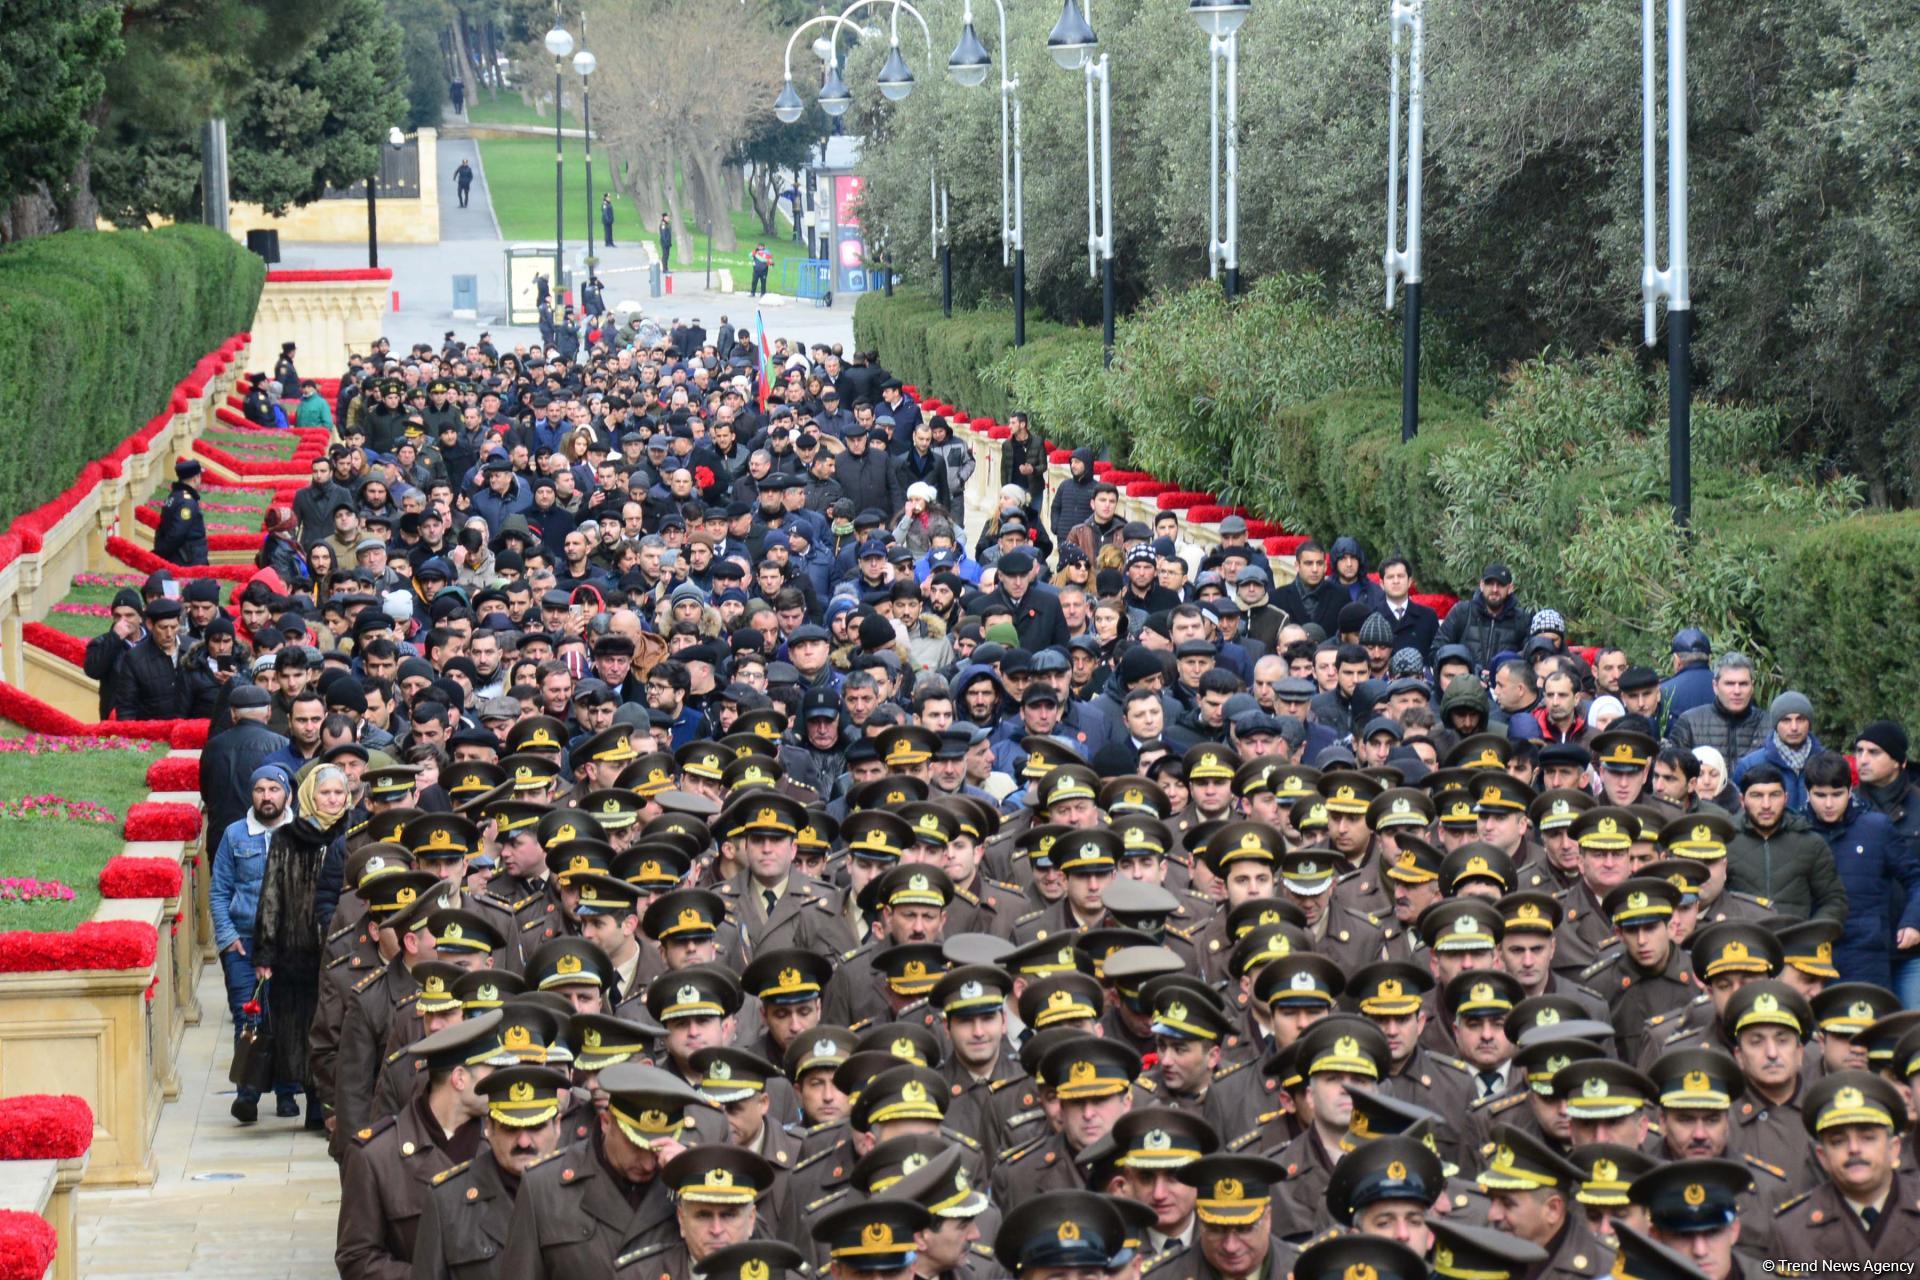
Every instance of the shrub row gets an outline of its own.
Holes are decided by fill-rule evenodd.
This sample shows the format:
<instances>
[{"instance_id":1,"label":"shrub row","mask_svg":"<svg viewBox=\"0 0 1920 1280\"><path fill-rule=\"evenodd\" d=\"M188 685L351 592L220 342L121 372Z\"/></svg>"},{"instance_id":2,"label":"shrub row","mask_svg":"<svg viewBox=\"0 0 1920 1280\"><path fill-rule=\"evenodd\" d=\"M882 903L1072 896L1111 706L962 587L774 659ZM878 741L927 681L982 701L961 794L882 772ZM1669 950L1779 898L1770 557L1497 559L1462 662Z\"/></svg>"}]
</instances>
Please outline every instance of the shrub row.
<instances>
[{"instance_id":1,"label":"shrub row","mask_svg":"<svg viewBox=\"0 0 1920 1280\"><path fill-rule=\"evenodd\" d=\"M1690 533L1675 528L1666 504L1665 375L1624 352L1529 361L1496 382L1438 340L1426 350L1420 436L1401 444L1395 326L1375 313L1344 313L1328 305L1311 281L1278 278L1228 308L1210 285L1155 301L1121 323L1113 368L1103 369L1098 332L1035 326L1028 349L1014 353L1007 309L983 309L943 322L933 301L911 291L860 301L855 335L900 377L979 413L1029 409L1038 431L1058 444L1093 444L1119 466L1142 469L1172 489L1206 490L1302 534L1356 536L1374 559L1396 549L1411 557L1423 588L1470 593L1487 560L1511 564L1525 601L1561 610L1580 638L1618 641L1635 659L1664 667L1669 636L1681 626L1703 625L1721 649L1741 647L1756 655L1769 690L1795 686L1810 695L1828 736L1880 715L1903 715L1920 702L1920 660L1901 623L1920 615L1920 586L1903 569L1920 560L1920 513L1864 514L1856 482L1809 477L1777 449L1778 417L1768 407L1697 402L1694 415L1694 521Z\"/></svg>"},{"instance_id":2,"label":"shrub row","mask_svg":"<svg viewBox=\"0 0 1920 1280\"><path fill-rule=\"evenodd\" d=\"M175 382L196 360L251 323L264 279L264 263L231 238L204 227L176 226L144 232L68 232L16 244L0 252L0 526L68 485L84 464L106 453L128 433L164 409Z\"/></svg>"}]
</instances>

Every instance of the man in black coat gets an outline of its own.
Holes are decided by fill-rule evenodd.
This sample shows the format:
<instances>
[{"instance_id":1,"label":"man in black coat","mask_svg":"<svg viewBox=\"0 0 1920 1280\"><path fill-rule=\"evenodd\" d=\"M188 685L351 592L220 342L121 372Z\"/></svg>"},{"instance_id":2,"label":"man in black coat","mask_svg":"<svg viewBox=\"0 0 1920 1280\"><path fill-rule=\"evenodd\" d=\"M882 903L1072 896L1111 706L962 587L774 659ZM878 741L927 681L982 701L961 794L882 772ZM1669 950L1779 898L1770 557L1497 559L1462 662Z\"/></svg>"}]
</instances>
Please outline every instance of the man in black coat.
<instances>
[{"instance_id":1,"label":"man in black coat","mask_svg":"<svg viewBox=\"0 0 1920 1280\"><path fill-rule=\"evenodd\" d=\"M210 831L223 832L229 824L244 816L250 806L251 776L263 761L286 747L289 739L267 728L273 697L262 687L250 684L233 689L229 702L234 722L230 728L210 738L202 753L200 771L202 797L208 810Z\"/></svg>"},{"instance_id":2,"label":"man in black coat","mask_svg":"<svg viewBox=\"0 0 1920 1280\"><path fill-rule=\"evenodd\" d=\"M1304 625L1314 622L1330 638L1338 634L1338 614L1349 601L1348 592L1332 582L1328 575L1329 561L1326 550L1317 542L1310 540L1301 544L1296 553L1296 579L1273 594L1273 603L1285 612L1291 620Z\"/></svg>"},{"instance_id":3,"label":"man in black coat","mask_svg":"<svg viewBox=\"0 0 1920 1280\"><path fill-rule=\"evenodd\" d=\"M310 483L294 496L293 513L302 531L302 536L315 541L331 531L333 511L340 506L355 507L352 493L336 482L332 460L323 457L315 459L311 465Z\"/></svg>"},{"instance_id":4,"label":"man in black coat","mask_svg":"<svg viewBox=\"0 0 1920 1280\"><path fill-rule=\"evenodd\" d=\"M1037 567L1032 555L1025 550L1014 550L1001 557L996 567L996 588L990 596L1004 601L1012 612L1012 619L1022 647L1032 653L1056 645L1064 645L1071 635L1054 590L1035 581Z\"/></svg>"},{"instance_id":5,"label":"man in black coat","mask_svg":"<svg viewBox=\"0 0 1920 1280\"><path fill-rule=\"evenodd\" d=\"M182 607L178 601L162 597L147 604L145 614L147 634L121 657L113 673L112 712L120 720L150 720L179 718L185 713L187 697L185 682L179 666Z\"/></svg>"},{"instance_id":6,"label":"man in black coat","mask_svg":"<svg viewBox=\"0 0 1920 1280\"><path fill-rule=\"evenodd\" d=\"M844 451L837 456L835 477L843 493L852 503L856 511L870 509L879 511L889 526L904 503L904 495L890 457L884 450L873 448L867 430L856 422L847 431Z\"/></svg>"},{"instance_id":7,"label":"man in black coat","mask_svg":"<svg viewBox=\"0 0 1920 1280\"><path fill-rule=\"evenodd\" d=\"M85 674L97 682L99 691L98 716L104 721L112 711L115 673L122 659L145 637L143 620L144 606L140 593L129 587L117 591L110 608L114 620L108 631L89 640L84 653L83 668Z\"/></svg>"}]
</instances>

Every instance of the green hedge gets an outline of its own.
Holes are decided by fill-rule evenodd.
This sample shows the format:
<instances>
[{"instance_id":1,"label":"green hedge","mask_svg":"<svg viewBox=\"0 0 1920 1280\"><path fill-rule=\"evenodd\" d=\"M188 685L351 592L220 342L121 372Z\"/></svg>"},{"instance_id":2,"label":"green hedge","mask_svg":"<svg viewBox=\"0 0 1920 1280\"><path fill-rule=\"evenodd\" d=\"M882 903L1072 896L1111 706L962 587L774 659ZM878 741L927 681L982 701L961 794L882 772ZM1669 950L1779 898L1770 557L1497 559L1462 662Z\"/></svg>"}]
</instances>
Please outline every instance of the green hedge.
<instances>
[{"instance_id":1,"label":"green hedge","mask_svg":"<svg viewBox=\"0 0 1920 1280\"><path fill-rule=\"evenodd\" d=\"M949 320L941 315L938 298L916 289L898 288L891 298L880 292L864 293L856 305L854 320L855 345L862 350L880 350L885 365L903 379L976 415L1002 420L1017 405L1005 385L987 380L988 369L1005 361L1012 367L1037 367L1091 341L1096 357L1101 345L1098 332L1042 320L1030 307L1026 346L1015 351L1011 305L959 311Z\"/></svg>"},{"instance_id":2,"label":"green hedge","mask_svg":"<svg viewBox=\"0 0 1920 1280\"><path fill-rule=\"evenodd\" d=\"M81 467L104 454L164 409L173 386L200 357L251 323L264 281L265 263L231 238L205 227L179 226L150 231L70 232L22 242L0 251L0 526L70 486Z\"/></svg>"}]
</instances>

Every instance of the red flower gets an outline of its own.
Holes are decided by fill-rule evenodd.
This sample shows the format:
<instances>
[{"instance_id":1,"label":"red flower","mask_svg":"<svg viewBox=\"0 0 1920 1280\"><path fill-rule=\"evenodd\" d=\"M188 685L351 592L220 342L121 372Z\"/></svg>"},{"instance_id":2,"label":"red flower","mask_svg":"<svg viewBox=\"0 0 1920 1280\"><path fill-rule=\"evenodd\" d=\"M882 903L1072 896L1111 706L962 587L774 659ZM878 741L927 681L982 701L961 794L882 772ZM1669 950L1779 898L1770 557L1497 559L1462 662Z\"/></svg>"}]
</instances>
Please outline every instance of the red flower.
<instances>
[{"instance_id":1,"label":"red flower","mask_svg":"<svg viewBox=\"0 0 1920 1280\"><path fill-rule=\"evenodd\" d=\"M146 784L150 791L198 792L200 788L200 763L198 758L187 756L166 756L155 760L150 766L146 775Z\"/></svg>"},{"instance_id":2,"label":"red flower","mask_svg":"<svg viewBox=\"0 0 1920 1280\"><path fill-rule=\"evenodd\" d=\"M180 895L183 877L180 865L165 858L122 855L108 859L98 876L101 896L108 899L151 898L176 898Z\"/></svg>"},{"instance_id":3,"label":"red flower","mask_svg":"<svg viewBox=\"0 0 1920 1280\"><path fill-rule=\"evenodd\" d=\"M712 487L715 483L715 476L711 469L705 466L697 466L694 473L696 486L704 490Z\"/></svg>"},{"instance_id":4,"label":"red flower","mask_svg":"<svg viewBox=\"0 0 1920 1280\"><path fill-rule=\"evenodd\" d=\"M257 1018L263 1013L262 1003L256 999L251 999L243 1004L241 1012L244 1017Z\"/></svg>"},{"instance_id":5,"label":"red flower","mask_svg":"<svg viewBox=\"0 0 1920 1280\"><path fill-rule=\"evenodd\" d=\"M0 1210L0 1280L41 1280L54 1258L57 1250L57 1234L52 1225L39 1215L17 1210Z\"/></svg>"},{"instance_id":6,"label":"red flower","mask_svg":"<svg viewBox=\"0 0 1920 1280\"><path fill-rule=\"evenodd\" d=\"M152 925L137 921L88 922L67 933L20 931L0 932L0 972L34 972L99 969L119 970L147 968L153 964L158 945L157 931Z\"/></svg>"},{"instance_id":7,"label":"red flower","mask_svg":"<svg viewBox=\"0 0 1920 1280\"><path fill-rule=\"evenodd\" d=\"M69 1159L85 1154L92 1146L94 1135L94 1116L87 1102L77 1095L22 1095L0 1101L0 1160Z\"/></svg>"},{"instance_id":8,"label":"red flower","mask_svg":"<svg viewBox=\"0 0 1920 1280\"><path fill-rule=\"evenodd\" d=\"M127 815L124 832L128 841L188 841L199 835L203 817L197 805L160 802L144 802L132 806Z\"/></svg>"}]
</instances>

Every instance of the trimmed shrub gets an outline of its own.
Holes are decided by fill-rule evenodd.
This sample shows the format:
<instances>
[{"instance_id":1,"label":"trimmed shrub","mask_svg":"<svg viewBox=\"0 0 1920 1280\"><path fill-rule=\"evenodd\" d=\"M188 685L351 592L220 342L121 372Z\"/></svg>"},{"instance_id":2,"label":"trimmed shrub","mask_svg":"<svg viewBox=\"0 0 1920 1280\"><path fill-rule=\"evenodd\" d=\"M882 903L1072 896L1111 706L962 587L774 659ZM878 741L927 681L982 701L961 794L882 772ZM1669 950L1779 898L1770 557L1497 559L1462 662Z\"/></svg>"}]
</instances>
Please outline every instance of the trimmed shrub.
<instances>
[{"instance_id":1,"label":"trimmed shrub","mask_svg":"<svg viewBox=\"0 0 1920 1280\"><path fill-rule=\"evenodd\" d=\"M69 232L19 243L0 251L0 526L70 485L79 471L166 408L173 385L203 354L250 325L264 281L265 263L229 237L204 227L174 226L152 231Z\"/></svg>"}]
</instances>

